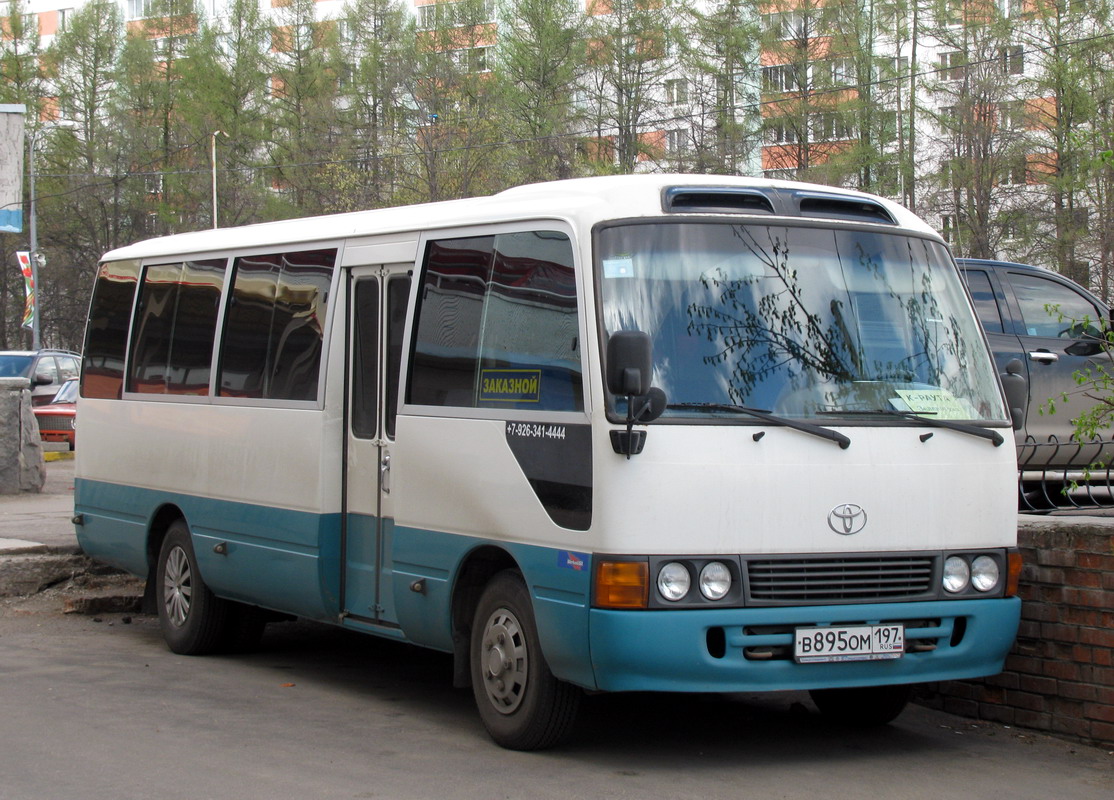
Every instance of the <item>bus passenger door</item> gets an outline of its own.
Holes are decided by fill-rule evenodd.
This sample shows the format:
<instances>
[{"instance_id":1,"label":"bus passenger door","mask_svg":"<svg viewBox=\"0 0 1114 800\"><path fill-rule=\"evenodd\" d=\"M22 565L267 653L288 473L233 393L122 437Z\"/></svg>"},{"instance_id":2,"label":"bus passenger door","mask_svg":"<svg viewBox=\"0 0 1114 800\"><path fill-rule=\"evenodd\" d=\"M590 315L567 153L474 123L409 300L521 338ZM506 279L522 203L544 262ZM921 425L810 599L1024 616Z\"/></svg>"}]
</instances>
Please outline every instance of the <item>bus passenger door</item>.
<instances>
[{"instance_id":1,"label":"bus passenger door","mask_svg":"<svg viewBox=\"0 0 1114 800\"><path fill-rule=\"evenodd\" d=\"M342 594L341 604L344 617L367 623L392 624L395 618L390 587L382 586L382 576L389 573L384 564L384 553L388 554L394 521L390 489L390 461L397 405L403 336L412 264L383 267L356 268L350 273L348 318L349 348L348 403L344 481L345 485Z\"/></svg>"}]
</instances>

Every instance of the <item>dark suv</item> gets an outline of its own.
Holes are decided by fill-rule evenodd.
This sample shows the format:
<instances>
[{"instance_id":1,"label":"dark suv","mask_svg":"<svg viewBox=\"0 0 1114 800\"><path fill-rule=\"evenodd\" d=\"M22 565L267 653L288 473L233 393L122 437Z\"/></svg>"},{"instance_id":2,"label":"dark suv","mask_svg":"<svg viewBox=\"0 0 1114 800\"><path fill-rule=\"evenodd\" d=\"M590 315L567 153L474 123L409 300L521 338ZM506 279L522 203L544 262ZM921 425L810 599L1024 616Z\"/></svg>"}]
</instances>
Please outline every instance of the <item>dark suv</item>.
<instances>
[{"instance_id":1,"label":"dark suv","mask_svg":"<svg viewBox=\"0 0 1114 800\"><path fill-rule=\"evenodd\" d=\"M1070 441L1074 430L1071 420L1095 403L1084 396L1073 374L1099 364L1110 368L1111 359L1098 340L1110 322L1110 308L1083 287L1046 268L1008 262L960 258L957 262L967 282L1000 372L1005 373L1008 362L1017 360L1028 383L1029 396L1022 429L1016 433L1021 467L1083 467L1097 460L1109 461L1113 453L1103 454L1100 445L1080 445ZM1048 413L1048 400L1054 400L1055 413ZM1049 307L1058 307L1058 313L1051 313Z\"/></svg>"},{"instance_id":2,"label":"dark suv","mask_svg":"<svg viewBox=\"0 0 1114 800\"><path fill-rule=\"evenodd\" d=\"M0 377L23 377L31 380L32 404L37 406L50 402L65 380L79 376L81 357L76 353L60 350L39 350L37 351L0 351Z\"/></svg>"}]
</instances>

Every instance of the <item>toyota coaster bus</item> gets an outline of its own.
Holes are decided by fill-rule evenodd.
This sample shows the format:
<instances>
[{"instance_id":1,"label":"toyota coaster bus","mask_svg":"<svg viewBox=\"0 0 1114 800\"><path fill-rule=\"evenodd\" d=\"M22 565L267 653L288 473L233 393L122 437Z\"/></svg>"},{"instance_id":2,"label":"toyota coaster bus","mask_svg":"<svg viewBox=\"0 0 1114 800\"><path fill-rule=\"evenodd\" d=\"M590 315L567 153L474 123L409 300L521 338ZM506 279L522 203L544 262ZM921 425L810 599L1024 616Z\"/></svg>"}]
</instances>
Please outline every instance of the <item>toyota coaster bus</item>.
<instances>
[{"instance_id":1,"label":"toyota coaster bus","mask_svg":"<svg viewBox=\"0 0 1114 800\"><path fill-rule=\"evenodd\" d=\"M1000 671L1018 626L1015 461L1009 407L957 268L939 236L910 212L881 198L829 187L718 176L638 175L522 186L488 197L182 234L140 242L105 254L96 277L83 356L75 519L84 552L146 578L168 645L176 653L199 654L253 645L270 619L297 616L452 653L455 683L472 688L483 724L497 743L516 750L549 747L569 735L585 691L740 692L808 689L820 711L859 724L886 723L902 711L913 683L984 676Z\"/></svg>"}]
</instances>

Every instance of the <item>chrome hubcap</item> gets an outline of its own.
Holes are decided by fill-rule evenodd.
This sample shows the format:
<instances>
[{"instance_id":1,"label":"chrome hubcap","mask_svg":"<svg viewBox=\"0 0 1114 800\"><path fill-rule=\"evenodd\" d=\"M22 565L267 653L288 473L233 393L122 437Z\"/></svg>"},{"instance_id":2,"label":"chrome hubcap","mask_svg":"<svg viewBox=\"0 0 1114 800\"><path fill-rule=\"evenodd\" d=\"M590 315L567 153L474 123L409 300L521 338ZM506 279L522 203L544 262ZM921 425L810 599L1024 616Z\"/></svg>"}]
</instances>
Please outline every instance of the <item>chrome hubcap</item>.
<instances>
[{"instance_id":1,"label":"chrome hubcap","mask_svg":"<svg viewBox=\"0 0 1114 800\"><path fill-rule=\"evenodd\" d=\"M164 578L164 605L168 619L173 625L180 627L185 624L189 614L192 596L192 573L187 555L181 547L176 546L169 553L166 562Z\"/></svg>"},{"instance_id":2,"label":"chrome hubcap","mask_svg":"<svg viewBox=\"0 0 1114 800\"><path fill-rule=\"evenodd\" d=\"M500 608L491 615L485 625L480 660L486 693L491 703L500 713L511 714L517 709L523 700L528 671L528 657L524 632L516 617L508 609Z\"/></svg>"}]
</instances>

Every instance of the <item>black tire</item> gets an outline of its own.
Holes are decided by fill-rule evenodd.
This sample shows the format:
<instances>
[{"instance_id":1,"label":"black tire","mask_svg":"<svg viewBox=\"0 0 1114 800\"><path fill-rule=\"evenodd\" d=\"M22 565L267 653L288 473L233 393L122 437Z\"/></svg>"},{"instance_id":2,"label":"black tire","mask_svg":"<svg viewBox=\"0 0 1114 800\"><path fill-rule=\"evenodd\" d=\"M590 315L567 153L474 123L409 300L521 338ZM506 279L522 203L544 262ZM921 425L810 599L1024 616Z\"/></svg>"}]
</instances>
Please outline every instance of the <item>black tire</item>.
<instances>
[{"instance_id":1,"label":"black tire","mask_svg":"<svg viewBox=\"0 0 1114 800\"><path fill-rule=\"evenodd\" d=\"M169 527L159 553L156 576L156 602L161 626L165 641L173 652L186 655L200 655L220 651L227 643L229 627L230 604L212 594L201 578L188 527L184 520L178 519Z\"/></svg>"},{"instance_id":2,"label":"black tire","mask_svg":"<svg viewBox=\"0 0 1114 800\"><path fill-rule=\"evenodd\" d=\"M888 686L817 690L810 691L810 697L823 715L838 723L849 727L864 728L881 726L892 722L905 708L910 698L912 690L912 685L894 685Z\"/></svg>"},{"instance_id":3,"label":"black tire","mask_svg":"<svg viewBox=\"0 0 1114 800\"><path fill-rule=\"evenodd\" d=\"M497 574L484 589L475 613L471 635L470 658L472 686L481 719L490 736L500 746L514 750L538 750L554 746L567 739L573 729L582 696L581 689L554 678L541 652L528 591L518 572L508 570Z\"/></svg>"}]
</instances>

